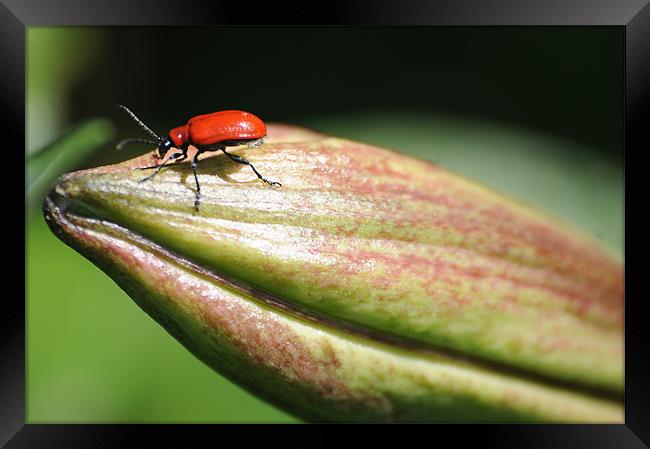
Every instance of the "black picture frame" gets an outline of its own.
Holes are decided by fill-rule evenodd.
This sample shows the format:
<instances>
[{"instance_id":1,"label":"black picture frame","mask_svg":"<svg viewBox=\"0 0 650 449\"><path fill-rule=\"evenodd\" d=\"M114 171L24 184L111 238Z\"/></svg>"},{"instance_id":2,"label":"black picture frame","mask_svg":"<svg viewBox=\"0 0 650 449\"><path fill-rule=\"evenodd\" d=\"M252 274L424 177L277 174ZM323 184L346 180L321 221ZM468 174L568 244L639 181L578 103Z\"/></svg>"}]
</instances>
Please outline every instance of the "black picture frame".
<instances>
[{"instance_id":1,"label":"black picture frame","mask_svg":"<svg viewBox=\"0 0 650 449\"><path fill-rule=\"evenodd\" d=\"M25 36L27 26L90 25L246 25L264 24L337 25L441 26L468 25L497 26L528 25L544 26L593 25L619 26L625 29L625 115L625 222L626 300L625 327L626 351L625 425L473 425L470 433L456 425L408 426L409 439L428 439L432 442L450 438L455 444L472 441L482 447L571 448L641 448L650 445L650 395L648 389L650 374L650 338L644 320L641 280L644 272L644 253L649 250L650 215L644 206L644 151L649 147L648 114L650 103L650 8L645 0L626 1L588 0L531 2L513 0L483 1L462 0L441 2L335 1L311 3L307 17L305 6L260 4L254 8L238 2L169 0L162 2L155 1L65 0L4 0L0 8L0 52L3 143L5 154L5 188L0 225L5 241L5 282L20 279L19 270L24 270L17 235L25 234L26 205L21 206L8 178L11 173L24 185L25 180L10 159L19 159L25 140ZM18 294L6 294L3 301L2 326L2 379L0 389L0 443L12 448L124 447L137 440L167 442L192 436L192 441L224 441L224 430L247 439L256 433L243 426L194 426L25 424L25 307ZM298 441L301 432L318 434L319 442L340 441L331 427L316 426L264 426L265 438L286 437L291 431L291 439ZM388 434L405 431L404 427L354 426L359 436L385 439ZM15 211L25 210L23 217Z\"/></svg>"}]
</instances>

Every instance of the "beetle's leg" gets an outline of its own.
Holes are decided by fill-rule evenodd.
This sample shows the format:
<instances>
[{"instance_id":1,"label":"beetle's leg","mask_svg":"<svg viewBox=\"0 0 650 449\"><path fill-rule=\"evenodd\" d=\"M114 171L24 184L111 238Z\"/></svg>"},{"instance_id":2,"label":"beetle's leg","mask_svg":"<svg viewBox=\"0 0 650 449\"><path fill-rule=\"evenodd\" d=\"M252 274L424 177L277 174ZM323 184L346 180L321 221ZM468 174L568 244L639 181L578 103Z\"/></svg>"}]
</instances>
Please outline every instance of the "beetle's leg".
<instances>
[{"instance_id":1,"label":"beetle's leg","mask_svg":"<svg viewBox=\"0 0 650 449\"><path fill-rule=\"evenodd\" d=\"M197 212L199 207L200 201L200 195L201 197L200 187L197 174L196 172L199 154L201 154L201 151L197 151L193 157L191 163L191 165L193 173L195 180L197 190L196 191L195 202L194 207Z\"/></svg>"},{"instance_id":2,"label":"beetle's leg","mask_svg":"<svg viewBox=\"0 0 650 449\"><path fill-rule=\"evenodd\" d=\"M181 154L177 158L173 158L175 159L175 163L178 163L186 159L187 157L187 148L185 148Z\"/></svg>"},{"instance_id":3,"label":"beetle's leg","mask_svg":"<svg viewBox=\"0 0 650 449\"><path fill-rule=\"evenodd\" d=\"M186 152L182 152L180 153L175 153L166 158L160 165L155 166L155 169L153 173L138 182L143 182L148 180L154 177L163 167L167 165L172 165L167 163L168 161L180 158L181 161L187 157ZM144 167L143 169L148 169L154 167Z\"/></svg>"},{"instance_id":4,"label":"beetle's leg","mask_svg":"<svg viewBox=\"0 0 650 449\"><path fill-rule=\"evenodd\" d=\"M238 163L250 166L259 179L272 186L280 186L282 185L278 182L269 181L262 176L249 161L239 156L230 154L223 148L220 149L232 160Z\"/></svg>"}]
</instances>

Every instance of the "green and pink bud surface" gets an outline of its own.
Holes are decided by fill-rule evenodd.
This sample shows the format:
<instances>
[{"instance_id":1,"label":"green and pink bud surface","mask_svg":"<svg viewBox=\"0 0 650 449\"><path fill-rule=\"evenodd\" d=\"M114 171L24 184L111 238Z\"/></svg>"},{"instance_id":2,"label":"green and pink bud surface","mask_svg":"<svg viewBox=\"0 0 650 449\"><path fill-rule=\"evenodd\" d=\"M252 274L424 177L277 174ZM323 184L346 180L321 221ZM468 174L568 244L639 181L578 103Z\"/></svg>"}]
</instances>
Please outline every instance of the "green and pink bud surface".
<instances>
[{"instance_id":1,"label":"green and pink bud surface","mask_svg":"<svg viewBox=\"0 0 650 449\"><path fill-rule=\"evenodd\" d=\"M198 171L202 194L199 211L194 210L195 185L189 162L168 167L148 182L138 183L148 172L136 169L157 164L151 153L120 164L63 175L44 203L45 217L55 234L106 272L136 303L201 360L246 389L301 418L312 421L623 422L623 270L621 262L602 249L598 243L555 218L427 162L384 149L284 125L269 125L269 137L261 148L233 148L232 153L249 159L264 176L283 185L278 189L260 182L251 170L218 153L203 155Z\"/></svg>"}]
</instances>

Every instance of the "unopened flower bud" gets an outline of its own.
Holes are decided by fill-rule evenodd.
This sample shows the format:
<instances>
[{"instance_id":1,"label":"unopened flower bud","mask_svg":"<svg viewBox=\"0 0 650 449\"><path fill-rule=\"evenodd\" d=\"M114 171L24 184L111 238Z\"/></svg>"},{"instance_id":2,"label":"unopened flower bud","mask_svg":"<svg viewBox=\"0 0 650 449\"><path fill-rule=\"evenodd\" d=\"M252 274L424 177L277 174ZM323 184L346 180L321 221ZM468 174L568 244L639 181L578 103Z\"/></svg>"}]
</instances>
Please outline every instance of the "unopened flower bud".
<instances>
[{"instance_id":1,"label":"unopened flower bud","mask_svg":"<svg viewBox=\"0 0 650 449\"><path fill-rule=\"evenodd\" d=\"M283 185L277 189L260 181L247 166L235 163L219 152L203 155L197 170L202 192L199 210L194 209L195 183L188 160L166 168L148 181L139 182L150 172L138 169L160 163L149 154L122 164L77 172L62 177L45 202L45 217L56 234L112 277L140 306L201 360L252 392L305 419L323 421L517 421L622 422L623 410L623 273L621 264L590 239L558 220L429 163L377 147L279 125L269 125L270 138L259 148L238 147L228 151L252 161L260 172Z\"/></svg>"}]
</instances>

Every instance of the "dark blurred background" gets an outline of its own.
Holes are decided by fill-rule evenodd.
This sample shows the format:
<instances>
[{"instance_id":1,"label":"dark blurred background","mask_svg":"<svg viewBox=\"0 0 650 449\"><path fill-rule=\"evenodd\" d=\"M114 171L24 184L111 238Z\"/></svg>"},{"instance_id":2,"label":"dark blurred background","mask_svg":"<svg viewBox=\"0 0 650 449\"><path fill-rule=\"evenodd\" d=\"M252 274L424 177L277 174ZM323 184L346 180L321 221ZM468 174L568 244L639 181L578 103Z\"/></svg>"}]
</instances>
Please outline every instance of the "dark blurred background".
<instances>
[{"instance_id":1,"label":"dark blurred background","mask_svg":"<svg viewBox=\"0 0 650 449\"><path fill-rule=\"evenodd\" d=\"M98 28L29 28L27 44L28 154L32 154L90 118L102 117L114 126L112 137L71 169L112 163L141 154L148 149L136 146L122 152L114 151L114 142L127 137L146 137L124 113L113 108L116 103L128 104L153 130L164 133L195 115L223 109L245 109L270 122L284 122L313 128L322 132L400 150L424 158L549 211L585 230L618 256L622 258L623 226L623 29L614 27L470 27L356 28L338 27ZM105 275L60 242L45 227L35 199L28 222L28 417L29 421L126 421L149 422L192 421L245 421L290 422L294 419L245 393L198 362L131 302Z\"/></svg>"},{"instance_id":2,"label":"dark blurred background","mask_svg":"<svg viewBox=\"0 0 650 449\"><path fill-rule=\"evenodd\" d=\"M623 121L623 31L614 27L461 27L365 28L329 27L304 28L258 27L182 28L74 28L49 54L69 66L65 70L70 81L64 125L93 116L108 116L133 135L139 129L125 126L128 119L112 108L117 101L129 105L161 133L197 114L232 108L250 110L268 121L310 124L314 118L349 113L389 112L399 117L399 112L451 114L498 121L575 140L604 153L621 156ZM71 59L84 60L79 68L69 65ZM40 29L42 39L49 29Z\"/></svg>"}]
</instances>

